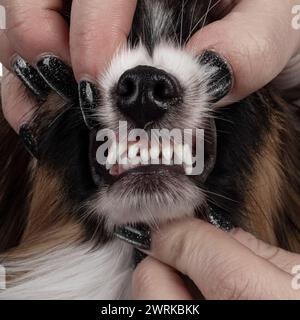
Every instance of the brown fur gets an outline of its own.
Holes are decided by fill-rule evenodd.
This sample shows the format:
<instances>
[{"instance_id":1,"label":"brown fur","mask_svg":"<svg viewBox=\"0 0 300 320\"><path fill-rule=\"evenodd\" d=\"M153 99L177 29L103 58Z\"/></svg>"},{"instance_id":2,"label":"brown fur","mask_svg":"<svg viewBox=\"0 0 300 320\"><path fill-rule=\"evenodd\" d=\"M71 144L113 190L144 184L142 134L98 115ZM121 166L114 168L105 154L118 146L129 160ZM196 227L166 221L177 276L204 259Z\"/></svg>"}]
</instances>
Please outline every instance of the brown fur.
<instances>
[{"instance_id":1,"label":"brown fur","mask_svg":"<svg viewBox=\"0 0 300 320\"><path fill-rule=\"evenodd\" d=\"M17 135L11 130L1 114L0 139L1 139L0 152L1 179L0 184L0 249L7 264L16 259L22 259L51 250L77 243L85 238L83 230L79 222L75 221L69 213L73 210L72 205L64 196L63 187L60 174L30 158ZM245 173L248 186L244 191L245 198L238 225L252 232L260 238L270 243L300 253L300 239L299 234L300 226L299 211L300 199L298 189L300 178L295 158L298 154L296 133L298 129L293 127L296 123L291 112L291 107L275 95L268 93L259 95L260 102L270 107L270 119L271 127L269 131L264 137L259 153L249 155L255 159L251 174ZM46 104L51 108L57 104L57 97L52 97ZM295 181L293 189L291 182L290 178ZM277 108L271 108L271 104L276 104ZM16 275L10 275L14 280Z\"/></svg>"}]
</instances>

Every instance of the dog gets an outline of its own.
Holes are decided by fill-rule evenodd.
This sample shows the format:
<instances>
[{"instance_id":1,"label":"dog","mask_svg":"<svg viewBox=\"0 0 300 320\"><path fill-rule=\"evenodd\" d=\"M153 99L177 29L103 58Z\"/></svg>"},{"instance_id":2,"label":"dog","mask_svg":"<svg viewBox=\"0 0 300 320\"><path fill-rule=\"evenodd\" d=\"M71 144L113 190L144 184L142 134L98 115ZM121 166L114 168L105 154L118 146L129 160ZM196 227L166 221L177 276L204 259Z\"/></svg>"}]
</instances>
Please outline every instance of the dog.
<instances>
[{"instance_id":1,"label":"dog","mask_svg":"<svg viewBox=\"0 0 300 320\"><path fill-rule=\"evenodd\" d=\"M7 275L7 289L0 292L0 299L131 299L131 276L134 269L134 249L115 236L115 231L124 226L149 226L154 228L161 223L192 216L207 220L225 229L231 224L243 228L266 242L294 252L300 252L300 175L298 170L300 163L300 113L297 107L285 101L271 85L228 107L217 108L216 103L231 89L230 69L216 53L207 51L199 55L186 51L185 44L200 28L222 16L214 14L210 1L139 0L127 45L118 50L106 72L100 76L98 84L101 95L94 110L81 110L77 99L68 103L55 92L51 92L32 118L30 125L38 138L38 155L36 160L28 154L21 141L2 117L0 129L0 169L0 263L5 267ZM162 154L158 153L159 165L117 165L114 170L96 162L96 153L101 144L97 139L98 130L118 131L120 121L126 121L129 129L144 129L147 133L154 129L204 129L204 165L202 173L187 176L186 166L165 165L161 163ZM137 81L143 85L137 90ZM174 156L168 152L169 160ZM131 143L125 151L130 151Z\"/></svg>"}]
</instances>

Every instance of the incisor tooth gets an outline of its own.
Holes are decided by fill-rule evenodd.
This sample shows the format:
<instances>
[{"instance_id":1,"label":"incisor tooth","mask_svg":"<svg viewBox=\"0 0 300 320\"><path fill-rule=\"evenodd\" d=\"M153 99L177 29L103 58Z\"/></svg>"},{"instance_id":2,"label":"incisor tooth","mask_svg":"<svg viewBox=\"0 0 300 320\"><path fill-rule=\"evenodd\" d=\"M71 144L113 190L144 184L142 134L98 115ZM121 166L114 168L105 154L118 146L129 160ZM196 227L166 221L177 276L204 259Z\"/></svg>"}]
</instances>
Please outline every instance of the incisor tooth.
<instances>
[{"instance_id":1,"label":"incisor tooth","mask_svg":"<svg viewBox=\"0 0 300 320\"><path fill-rule=\"evenodd\" d=\"M116 163L117 159L117 146L115 140L111 145L108 150L108 155L106 161L106 166L110 166L110 167L114 164Z\"/></svg>"},{"instance_id":2,"label":"incisor tooth","mask_svg":"<svg viewBox=\"0 0 300 320\"><path fill-rule=\"evenodd\" d=\"M149 153L148 148L141 148L140 153L140 155L142 163L148 164L149 160Z\"/></svg>"},{"instance_id":3,"label":"incisor tooth","mask_svg":"<svg viewBox=\"0 0 300 320\"><path fill-rule=\"evenodd\" d=\"M187 175L191 175L193 170L193 169L192 165L190 165L184 164L184 168L186 176Z\"/></svg>"},{"instance_id":4,"label":"incisor tooth","mask_svg":"<svg viewBox=\"0 0 300 320\"><path fill-rule=\"evenodd\" d=\"M173 157L173 148L170 143L169 145L163 146L162 151L162 157L163 155L162 163L165 164L171 164L171 161Z\"/></svg>"},{"instance_id":5,"label":"incisor tooth","mask_svg":"<svg viewBox=\"0 0 300 320\"><path fill-rule=\"evenodd\" d=\"M157 164L159 163L159 159L160 151L159 144L154 143L156 144L151 145L150 153L151 161L152 164Z\"/></svg>"},{"instance_id":6,"label":"incisor tooth","mask_svg":"<svg viewBox=\"0 0 300 320\"><path fill-rule=\"evenodd\" d=\"M178 165L182 165L183 163L183 148L181 144L175 144L174 147L174 164Z\"/></svg>"},{"instance_id":7,"label":"incisor tooth","mask_svg":"<svg viewBox=\"0 0 300 320\"><path fill-rule=\"evenodd\" d=\"M139 149L139 144L137 143L135 144L133 144L129 146L128 153L128 157L131 159L135 158L137 156Z\"/></svg>"},{"instance_id":8,"label":"incisor tooth","mask_svg":"<svg viewBox=\"0 0 300 320\"><path fill-rule=\"evenodd\" d=\"M185 163L188 165L192 166L193 162L191 149L189 145L188 144L184 144L183 148L184 162Z\"/></svg>"}]
</instances>

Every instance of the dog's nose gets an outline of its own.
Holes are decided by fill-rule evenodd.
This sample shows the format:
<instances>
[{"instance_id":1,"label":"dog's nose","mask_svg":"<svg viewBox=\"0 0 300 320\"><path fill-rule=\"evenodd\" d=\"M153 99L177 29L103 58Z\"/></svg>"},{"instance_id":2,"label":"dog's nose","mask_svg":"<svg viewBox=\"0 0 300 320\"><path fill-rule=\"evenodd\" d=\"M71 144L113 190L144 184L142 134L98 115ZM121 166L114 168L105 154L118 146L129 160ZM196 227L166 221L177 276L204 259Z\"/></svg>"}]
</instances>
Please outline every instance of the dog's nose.
<instances>
[{"instance_id":1,"label":"dog's nose","mask_svg":"<svg viewBox=\"0 0 300 320\"><path fill-rule=\"evenodd\" d=\"M120 111L126 116L133 120L138 126L143 127L148 123L162 118L169 108L179 104L181 99L182 90L177 79L163 70L158 69L150 66L138 66L127 71L121 76L117 85L117 105Z\"/></svg>"}]
</instances>

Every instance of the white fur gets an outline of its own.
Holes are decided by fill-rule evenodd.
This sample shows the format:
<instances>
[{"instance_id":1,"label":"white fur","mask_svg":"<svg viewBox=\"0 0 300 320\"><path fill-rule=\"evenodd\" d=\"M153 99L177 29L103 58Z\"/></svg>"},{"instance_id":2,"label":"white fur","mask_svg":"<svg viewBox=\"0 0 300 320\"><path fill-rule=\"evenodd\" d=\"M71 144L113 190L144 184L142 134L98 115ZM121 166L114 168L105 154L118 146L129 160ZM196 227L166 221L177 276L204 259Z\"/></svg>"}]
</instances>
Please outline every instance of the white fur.
<instances>
[{"instance_id":1,"label":"white fur","mask_svg":"<svg viewBox=\"0 0 300 320\"><path fill-rule=\"evenodd\" d=\"M152 193L148 193L134 189L134 180L128 185L120 186L118 182L111 188L104 188L98 193L96 201L94 205L94 212L99 214L100 207L100 213L107 216L107 226L110 230L114 225L119 225L138 222L142 222L154 227L156 227L159 223L189 216L193 216L196 208L204 200L204 195L198 187L183 176L179 180L172 178L166 178L165 186L162 178L160 183L164 191L160 190Z\"/></svg>"},{"instance_id":2,"label":"white fur","mask_svg":"<svg viewBox=\"0 0 300 320\"><path fill-rule=\"evenodd\" d=\"M200 65L195 56L182 49L172 44L162 41L155 46L152 57L141 43L136 48L123 47L118 51L104 75L99 78L99 81L103 98L102 104L97 113L98 120L105 126L117 130L119 121L125 120L120 112L115 108L111 91L117 84L123 73L128 70L140 65L145 65L155 67L163 70L171 74L178 79L184 90L184 105L181 112L177 112L177 116L170 114L168 118L172 121L176 128L195 128L201 125L203 117L209 113L209 96L207 92L207 85L211 76L215 70L210 67ZM162 122L159 126L163 128L169 128L168 124Z\"/></svg>"},{"instance_id":3,"label":"white fur","mask_svg":"<svg viewBox=\"0 0 300 320\"><path fill-rule=\"evenodd\" d=\"M6 269L7 275L15 275L19 273L27 272L14 280L6 290L0 291L0 300L15 299L49 299L53 300L62 299L129 299L131 291L132 258L133 252L131 247L117 240L94 250L91 244L83 244L79 246L56 248L37 256L29 257L23 260L4 263Z\"/></svg>"}]
</instances>

